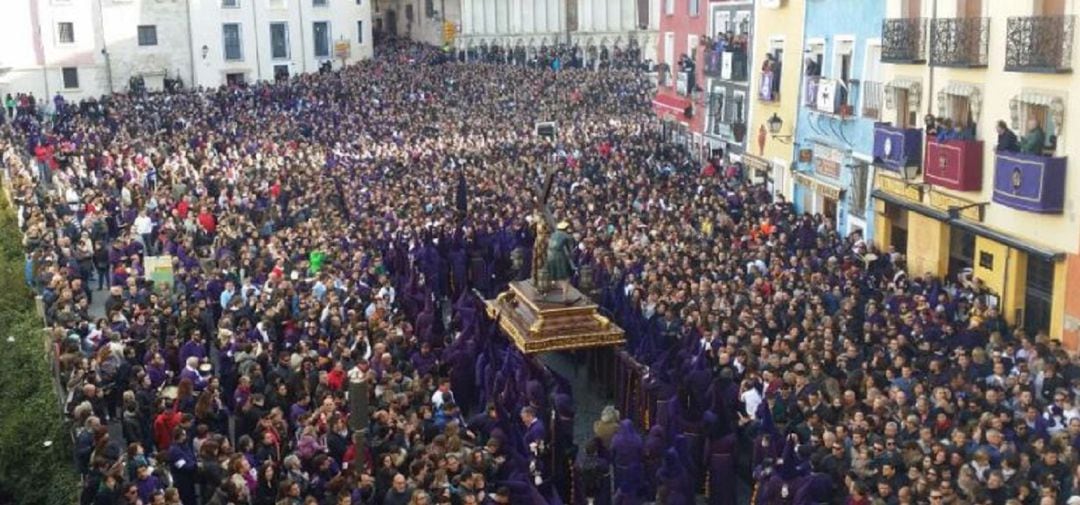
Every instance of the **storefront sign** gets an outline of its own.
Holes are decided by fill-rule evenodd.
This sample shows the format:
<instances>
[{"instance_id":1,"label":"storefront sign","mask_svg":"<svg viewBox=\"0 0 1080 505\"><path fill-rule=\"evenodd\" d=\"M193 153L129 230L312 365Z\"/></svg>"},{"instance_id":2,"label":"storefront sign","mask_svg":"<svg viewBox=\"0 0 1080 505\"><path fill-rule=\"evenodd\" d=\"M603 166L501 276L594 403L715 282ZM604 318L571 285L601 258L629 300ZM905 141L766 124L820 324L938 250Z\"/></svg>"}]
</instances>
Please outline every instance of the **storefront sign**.
<instances>
[{"instance_id":1,"label":"storefront sign","mask_svg":"<svg viewBox=\"0 0 1080 505\"><path fill-rule=\"evenodd\" d=\"M878 173L875 178L875 187L886 193L908 200L921 204L922 196L922 188L919 186L908 184L904 180Z\"/></svg>"},{"instance_id":2,"label":"storefront sign","mask_svg":"<svg viewBox=\"0 0 1080 505\"><path fill-rule=\"evenodd\" d=\"M929 194L929 205L934 208L947 212L951 208L958 208L969 207L960 211L960 215L965 219L980 222L984 219L979 207L970 207L973 202L963 199L951 196L937 191L931 191Z\"/></svg>"},{"instance_id":3,"label":"storefront sign","mask_svg":"<svg viewBox=\"0 0 1080 505\"><path fill-rule=\"evenodd\" d=\"M840 177L840 168L844 161L845 153L838 149L819 144L814 147L814 162L815 172L821 175L837 179Z\"/></svg>"},{"instance_id":4,"label":"storefront sign","mask_svg":"<svg viewBox=\"0 0 1080 505\"><path fill-rule=\"evenodd\" d=\"M828 198L839 201L843 191L837 186L823 182L811 176L801 173L796 173L794 177L796 183L810 189L812 192L820 194Z\"/></svg>"},{"instance_id":5,"label":"storefront sign","mask_svg":"<svg viewBox=\"0 0 1080 505\"><path fill-rule=\"evenodd\" d=\"M764 177L771 171L769 160L747 153L743 155L742 160L747 169L752 173L760 177Z\"/></svg>"},{"instance_id":6,"label":"storefront sign","mask_svg":"<svg viewBox=\"0 0 1080 505\"><path fill-rule=\"evenodd\" d=\"M351 54L351 44L350 40L346 39L341 39L334 42L334 52L337 59L345 60L349 58Z\"/></svg>"}]
</instances>

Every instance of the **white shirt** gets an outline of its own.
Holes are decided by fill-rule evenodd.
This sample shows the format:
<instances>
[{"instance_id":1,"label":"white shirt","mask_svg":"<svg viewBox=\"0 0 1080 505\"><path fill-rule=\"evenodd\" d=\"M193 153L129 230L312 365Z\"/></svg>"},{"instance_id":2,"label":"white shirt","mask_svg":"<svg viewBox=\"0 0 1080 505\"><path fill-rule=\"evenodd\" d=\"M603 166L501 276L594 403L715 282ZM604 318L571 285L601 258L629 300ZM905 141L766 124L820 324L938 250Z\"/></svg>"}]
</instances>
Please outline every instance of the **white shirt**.
<instances>
[{"instance_id":1,"label":"white shirt","mask_svg":"<svg viewBox=\"0 0 1080 505\"><path fill-rule=\"evenodd\" d=\"M759 406L762 401L762 397L756 388L752 388L740 394L740 398L744 403L746 407L746 414L752 418L756 418L756 412Z\"/></svg>"},{"instance_id":2,"label":"white shirt","mask_svg":"<svg viewBox=\"0 0 1080 505\"><path fill-rule=\"evenodd\" d=\"M152 233L153 224L152 220L148 216L144 215L139 215L134 221L134 227L137 234L144 235Z\"/></svg>"}]
</instances>

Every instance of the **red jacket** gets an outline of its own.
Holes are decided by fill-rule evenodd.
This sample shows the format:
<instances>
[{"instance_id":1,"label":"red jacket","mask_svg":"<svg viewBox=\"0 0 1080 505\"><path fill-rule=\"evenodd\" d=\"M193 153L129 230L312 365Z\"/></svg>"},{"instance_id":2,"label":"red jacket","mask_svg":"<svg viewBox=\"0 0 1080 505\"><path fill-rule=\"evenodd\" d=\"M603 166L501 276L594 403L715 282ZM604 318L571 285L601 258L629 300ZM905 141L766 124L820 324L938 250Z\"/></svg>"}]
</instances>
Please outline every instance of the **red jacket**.
<instances>
[{"instance_id":1,"label":"red jacket","mask_svg":"<svg viewBox=\"0 0 1080 505\"><path fill-rule=\"evenodd\" d=\"M335 369L328 373L327 383L332 391L339 391L343 388L345 380L347 376L346 371Z\"/></svg>"},{"instance_id":2,"label":"red jacket","mask_svg":"<svg viewBox=\"0 0 1080 505\"><path fill-rule=\"evenodd\" d=\"M202 212L197 216L197 220L199 224L207 233L212 234L216 231L216 220L212 214L207 212Z\"/></svg>"},{"instance_id":3,"label":"red jacket","mask_svg":"<svg viewBox=\"0 0 1080 505\"><path fill-rule=\"evenodd\" d=\"M174 429L181 423L182 414L178 411L174 409L163 412L156 417L153 424L153 437L156 445L159 451L164 451L168 450L171 444Z\"/></svg>"}]
</instances>

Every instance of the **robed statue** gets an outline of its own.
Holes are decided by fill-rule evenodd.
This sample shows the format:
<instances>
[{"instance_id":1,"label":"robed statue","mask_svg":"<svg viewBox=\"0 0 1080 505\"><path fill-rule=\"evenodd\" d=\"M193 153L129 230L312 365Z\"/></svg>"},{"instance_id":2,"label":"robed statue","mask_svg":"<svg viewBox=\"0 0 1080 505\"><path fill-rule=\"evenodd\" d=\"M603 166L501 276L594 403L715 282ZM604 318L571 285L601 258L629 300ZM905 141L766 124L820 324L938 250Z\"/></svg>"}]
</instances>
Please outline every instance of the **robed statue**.
<instances>
[{"instance_id":1,"label":"robed statue","mask_svg":"<svg viewBox=\"0 0 1080 505\"><path fill-rule=\"evenodd\" d=\"M532 277L533 286L542 292L546 292L551 284L558 284L565 295L575 268L572 257L573 238L569 233L569 223L565 221L556 224L548 203L556 169L548 166L543 185L539 192L537 204L538 216L534 219L535 241L533 252Z\"/></svg>"}]
</instances>

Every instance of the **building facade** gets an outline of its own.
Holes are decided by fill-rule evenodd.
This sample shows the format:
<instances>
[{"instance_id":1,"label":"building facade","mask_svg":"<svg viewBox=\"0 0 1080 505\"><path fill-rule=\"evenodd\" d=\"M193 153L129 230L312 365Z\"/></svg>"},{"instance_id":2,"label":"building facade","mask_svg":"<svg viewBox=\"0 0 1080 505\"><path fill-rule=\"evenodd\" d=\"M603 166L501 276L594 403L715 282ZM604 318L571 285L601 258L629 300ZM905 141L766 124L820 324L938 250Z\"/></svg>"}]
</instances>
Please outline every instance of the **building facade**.
<instances>
[{"instance_id":1,"label":"building facade","mask_svg":"<svg viewBox=\"0 0 1080 505\"><path fill-rule=\"evenodd\" d=\"M756 3L754 18L756 36L752 38L752 61L758 62L750 73L750 98L754 104L750 109L746 147L743 162L754 177L767 182L775 194L780 194L791 201L793 180L791 170L794 162L793 133L797 127L798 107L800 97L803 33L806 3L776 0L760 0Z\"/></svg>"},{"instance_id":2,"label":"building facade","mask_svg":"<svg viewBox=\"0 0 1080 505\"><path fill-rule=\"evenodd\" d=\"M658 21L653 13L658 11L658 0L381 0L375 8L376 28L381 31L436 45L445 45L463 57L496 46L506 49L522 49L527 52L558 44L570 44L580 48L582 60L594 63L617 48L624 49L634 44L641 50L644 60L654 59ZM447 23L454 27L448 37Z\"/></svg>"},{"instance_id":3,"label":"building facade","mask_svg":"<svg viewBox=\"0 0 1080 505\"><path fill-rule=\"evenodd\" d=\"M0 92L32 92L38 96L60 95L74 99L128 90L132 77L140 78L150 90L162 90L167 79L181 81L187 86L217 87L228 82L270 80L280 76L316 71L328 60L335 65L354 62L372 55L370 0L35 0L11 3L6 10L11 27L0 34Z\"/></svg>"},{"instance_id":4,"label":"building facade","mask_svg":"<svg viewBox=\"0 0 1080 505\"><path fill-rule=\"evenodd\" d=\"M670 139L680 144L689 146L698 157L707 158L711 153L704 140L708 107L706 94L698 90L703 88L705 74L703 64L707 60L702 36L708 32L708 5L702 2L691 0L661 0L658 23L660 35L657 50L657 93L653 103L657 116L663 120Z\"/></svg>"},{"instance_id":5,"label":"building facade","mask_svg":"<svg viewBox=\"0 0 1080 505\"><path fill-rule=\"evenodd\" d=\"M793 178L793 203L800 212L822 213L842 236L860 232L865 239L874 236L873 219L868 219L870 181L873 176L872 158L874 123L879 121L880 107L877 91L880 80L880 28L885 12L885 3L859 0L820 0L808 5L804 32L801 91L795 137L797 153Z\"/></svg>"},{"instance_id":6,"label":"building facade","mask_svg":"<svg viewBox=\"0 0 1080 505\"><path fill-rule=\"evenodd\" d=\"M730 161L740 161L747 141L747 122L752 103L749 78L752 65L752 35L754 24L754 3L750 0L662 0L660 4L659 27L660 34L657 52L658 89L654 104L657 114L667 122L675 141L689 145L693 153L703 159L727 156Z\"/></svg>"},{"instance_id":7,"label":"building facade","mask_svg":"<svg viewBox=\"0 0 1080 505\"><path fill-rule=\"evenodd\" d=\"M1080 102L1068 92L1078 88L1071 71L1079 62L1073 51L1076 5L1060 0L922 2L910 0L889 0L882 30L886 112L875 132L879 171L874 184L874 218L878 223L877 244L906 254L910 271L943 276L969 275L987 288L986 303L998 307L1009 322L1021 325L1031 334L1041 331L1063 340L1070 349L1080 348L1080 299L1065 294L1080 285L1080 234L1075 197L1080 191L1080 178L1066 176L1068 160L1080 156L1080 143L1067 141L1071 125L1080 120ZM998 148L998 121L1026 141L1020 153L1013 146ZM1042 134L1031 134L1029 125L1037 125Z\"/></svg>"}]
</instances>

